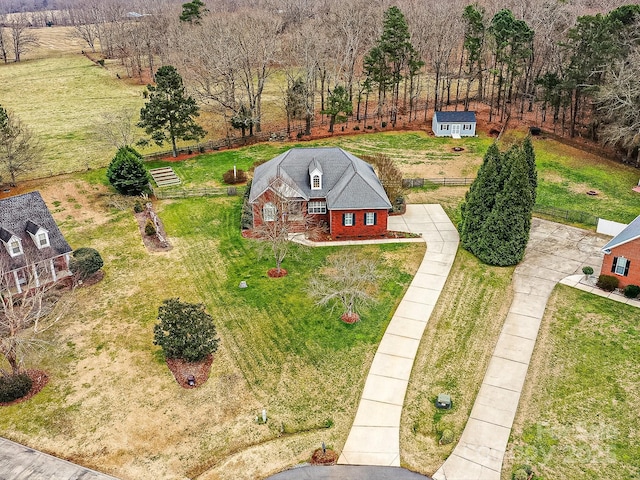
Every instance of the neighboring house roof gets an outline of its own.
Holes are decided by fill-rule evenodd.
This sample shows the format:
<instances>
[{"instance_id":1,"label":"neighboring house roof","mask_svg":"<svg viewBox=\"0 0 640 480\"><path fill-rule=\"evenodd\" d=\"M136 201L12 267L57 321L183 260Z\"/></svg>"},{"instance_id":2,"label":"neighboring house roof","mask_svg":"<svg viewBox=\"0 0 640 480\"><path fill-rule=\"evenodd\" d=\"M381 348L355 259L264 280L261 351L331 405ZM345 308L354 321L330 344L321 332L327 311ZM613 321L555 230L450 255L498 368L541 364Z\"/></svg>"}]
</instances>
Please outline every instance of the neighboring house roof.
<instances>
[{"instance_id":1,"label":"neighboring house roof","mask_svg":"<svg viewBox=\"0 0 640 480\"><path fill-rule=\"evenodd\" d=\"M471 111L439 111L435 113L437 122L442 123L469 122L476 122L476 117L475 112Z\"/></svg>"},{"instance_id":2,"label":"neighboring house roof","mask_svg":"<svg viewBox=\"0 0 640 480\"><path fill-rule=\"evenodd\" d=\"M39 192L32 192L0 200L0 237L1 241L7 241L14 235L20 239L24 253L13 258L9 255L4 245L0 243L0 262L4 263L11 270L25 266L27 262L37 262L63 254L71 252L71 248L60 231ZM34 234L41 228L47 232L49 239L49 246L38 249L29 233Z\"/></svg>"},{"instance_id":3,"label":"neighboring house roof","mask_svg":"<svg viewBox=\"0 0 640 480\"><path fill-rule=\"evenodd\" d=\"M640 238L640 215L630 223L630 224L611 240L603 247L602 246L602 251L606 253L612 249L621 245Z\"/></svg>"},{"instance_id":4,"label":"neighboring house roof","mask_svg":"<svg viewBox=\"0 0 640 480\"><path fill-rule=\"evenodd\" d=\"M252 204L269 189L273 179L280 177L291 183L298 197L305 200L312 198L326 198L328 210L345 209L391 209L391 204L372 166L359 158L337 147L324 147L322 148L294 148L257 167L254 173L249 199ZM311 190L309 174L316 169L322 172L322 189Z\"/></svg>"}]
</instances>

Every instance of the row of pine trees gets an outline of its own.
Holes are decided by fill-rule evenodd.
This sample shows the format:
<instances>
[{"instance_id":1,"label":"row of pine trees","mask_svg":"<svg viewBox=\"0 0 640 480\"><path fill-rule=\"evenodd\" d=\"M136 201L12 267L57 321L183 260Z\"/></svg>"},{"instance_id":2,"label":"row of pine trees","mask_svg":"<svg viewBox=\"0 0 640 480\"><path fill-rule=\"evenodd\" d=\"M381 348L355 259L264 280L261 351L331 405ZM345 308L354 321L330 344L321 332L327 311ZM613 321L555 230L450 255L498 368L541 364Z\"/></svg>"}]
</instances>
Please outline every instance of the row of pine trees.
<instances>
[{"instance_id":1,"label":"row of pine trees","mask_svg":"<svg viewBox=\"0 0 640 480\"><path fill-rule=\"evenodd\" d=\"M528 136L522 144L513 146L505 152L500 152L496 142L488 149L475 181L471 186L461 207L461 221L458 226L462 246L487 264L499 266L515 265L523 259L529 236L533 207L536 200L537 174L535 164L535 154L531 140Z\"/></svg>"}]
</instances>

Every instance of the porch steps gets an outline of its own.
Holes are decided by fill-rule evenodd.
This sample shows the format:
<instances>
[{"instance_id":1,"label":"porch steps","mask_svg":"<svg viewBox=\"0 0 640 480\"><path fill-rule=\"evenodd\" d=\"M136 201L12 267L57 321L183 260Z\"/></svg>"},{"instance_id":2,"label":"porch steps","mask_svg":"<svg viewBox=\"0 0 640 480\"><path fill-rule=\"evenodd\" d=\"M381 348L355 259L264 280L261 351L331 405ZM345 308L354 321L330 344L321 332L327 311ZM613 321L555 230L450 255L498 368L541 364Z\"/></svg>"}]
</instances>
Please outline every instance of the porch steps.
<instances>
[{"instance_id":1,"label":"porch steps","mask_svg":"<svg viewBox=\"0 0 640 480\"><path fill-rule=\"evenodd\" d=\"M180 179L175 173L171 167L161 167L163 168L150 169L149 172L154 180L158 187L177 185L181 183Z\"/></svg>"}]
</instances>

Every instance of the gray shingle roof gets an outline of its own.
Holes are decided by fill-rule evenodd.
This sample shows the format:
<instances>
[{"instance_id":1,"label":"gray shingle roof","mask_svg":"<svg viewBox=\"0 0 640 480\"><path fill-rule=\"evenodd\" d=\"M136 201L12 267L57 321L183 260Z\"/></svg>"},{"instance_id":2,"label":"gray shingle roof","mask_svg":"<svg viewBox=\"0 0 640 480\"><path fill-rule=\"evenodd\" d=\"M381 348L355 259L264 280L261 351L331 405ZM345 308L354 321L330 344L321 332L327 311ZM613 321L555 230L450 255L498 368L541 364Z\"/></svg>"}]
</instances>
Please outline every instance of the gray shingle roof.
<instances>
[{"instance_id":1,"label":"gray shingle roof","mask_svg":"<svg viewBox=\"0 0 640 480\"><path fill-rule=\"evenodd\" d=\"M630 223L630 224L611 240L602 248L603 252L607 253L606 251L619 246L633 240L640 238L640 215Z\"/></svg>"},{"instance_id":2,"label":"gray shingle roof","mask_svg":"<svg viewBox=\"0 0 640 480\"><path fill-rule=\"evenodd\" d=\"M435 113L436 119L439 123L460 122L476 122L476 117L475 112L471 111L440 111Z\"/></svg>"},{"instance_id":3,"label":"gray shingle roof","mask_svg":"<svg viewBox=\"0 0 640 480\"><path fill-rule=\"evenodd\" d=\"M249 199L250 202L255 202L269 187L270 181L280 176L291 181L297 186L299 197L305 200L312 198L326 198L328 210L351 209L391 209L391 204L372 166L366 162L337 147L323 147L321 148L294 148L257 167L254 173ZM317 165L322 173L322 190L311 190L309 174Z\"/></svg>"},{"instance_id":4,"label":"gray shingle roof","mask_svg":"<svg viewBox=\"0 0 640 480\"><path fill-rule=\"evenodd\" d=\"M9 236L6 239L4 233L0 235L4 241L8 240L13 234L21 239L24 254L12 258L8 253L4 244L0 244L0 262L5 263L11 270L25 266L27 256L31 262L37 262L63 254L71 252L71 248L60 231L39 192L32 192L0 200L0 232L8 232ZM38 249L27 229L36 231L41 227L48 232L50 246Z\"/></svg>"}]
</instances>

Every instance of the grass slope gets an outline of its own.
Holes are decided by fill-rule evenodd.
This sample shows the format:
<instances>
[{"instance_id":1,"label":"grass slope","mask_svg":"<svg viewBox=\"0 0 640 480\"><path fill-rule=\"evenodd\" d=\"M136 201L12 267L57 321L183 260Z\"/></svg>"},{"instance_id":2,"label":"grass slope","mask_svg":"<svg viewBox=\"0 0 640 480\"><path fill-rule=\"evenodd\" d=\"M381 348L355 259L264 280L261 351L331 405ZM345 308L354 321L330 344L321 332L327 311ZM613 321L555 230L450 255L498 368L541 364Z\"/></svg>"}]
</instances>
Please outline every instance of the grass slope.
<instances>
[{"instance_id":1,"label":"grass slope","mask_svg":"<svg viewBox=\"0 0 640 480\"><path fill-rule=\"evenodd\" d=\"M428 324L415 361L402 415L401 442L403 463L407 468L427 474L433 474L451 452L463 430L485 373L489 361L512 299L510 286L513 268L490 267L482 264L468 252L460 249L442 294ZM434 403L438 393L447 393L452 396L453 406L449 411L436 410ZM455 437L454 443L446 445L438 445L443 429L451 429Z\"/></svg>"},{"instance_id":2,"label":"grass slope","mask_svg":"<svg viewBox=\"0 0 640 480\"><path fill-rule=\"evenodd\" d=\"M640 310L565 286L557 286L549 302L532 361L538 368L529 370L507 453L502 476L504 480L510 479L513 465L530 464L541 478L565 479L588 478L626 479L640 477L639 459L640 455L640 419L637 414L639 408L640 386L637 380L640 374Z\"/></svg>"}]
</instances>

